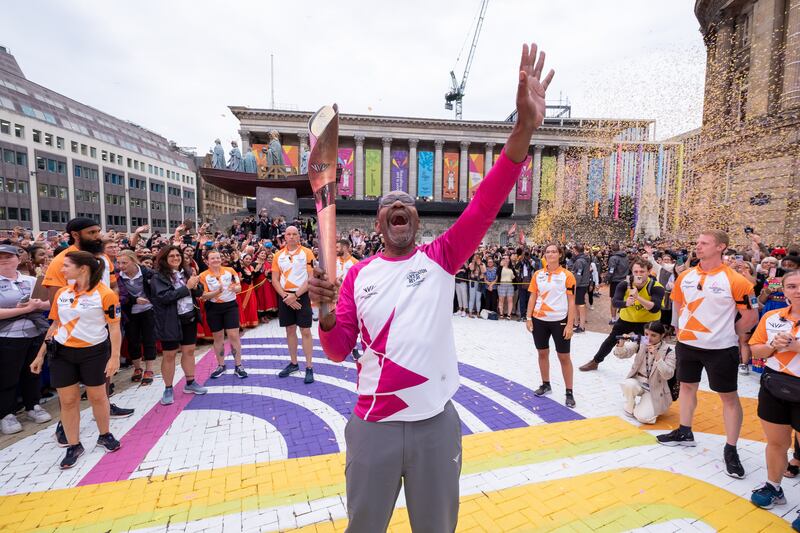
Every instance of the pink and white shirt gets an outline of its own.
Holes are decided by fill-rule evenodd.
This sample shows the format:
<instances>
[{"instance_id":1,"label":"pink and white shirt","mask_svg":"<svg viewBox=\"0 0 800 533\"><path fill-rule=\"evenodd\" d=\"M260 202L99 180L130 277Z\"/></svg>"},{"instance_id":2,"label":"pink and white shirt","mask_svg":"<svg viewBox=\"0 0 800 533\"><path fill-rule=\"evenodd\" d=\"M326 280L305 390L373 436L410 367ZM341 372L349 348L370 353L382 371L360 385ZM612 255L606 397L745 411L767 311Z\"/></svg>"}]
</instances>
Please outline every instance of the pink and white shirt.
<instances>
[{"instance_id":1,"label":"pink and white shirt","mask_svg":"<svg viewBox=\"0 0 800 533\"><path fill-rule=\"evenodd\" d=\"M336 308L336 326L329 331L319 330L321 345L330 360L343 361L355 345L360 332L365 353L357 360L358 377L357 386L358 400L353 414L367 421L414 421L428 419L440 413L459 387L458 364L451 319L455 274L479 244L516 181L523 165L511 161L503 152L476 192L464 212L450 229L431 243L419 246L409 256L392 258L378 254L356 264L349 270L342 284Z\"/></svg>"}]
</instances>

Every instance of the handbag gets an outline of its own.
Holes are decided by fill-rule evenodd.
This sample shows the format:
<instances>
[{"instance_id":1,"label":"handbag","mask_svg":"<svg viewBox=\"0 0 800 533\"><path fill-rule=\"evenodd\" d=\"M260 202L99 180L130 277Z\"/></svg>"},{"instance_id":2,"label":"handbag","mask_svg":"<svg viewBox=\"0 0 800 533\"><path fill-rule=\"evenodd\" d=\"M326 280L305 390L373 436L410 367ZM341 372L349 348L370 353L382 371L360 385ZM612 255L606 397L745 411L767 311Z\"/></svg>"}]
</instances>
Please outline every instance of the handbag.
<instances>
[{"instance_id":1,"label":"handbag","mask_svg":"<svg viewBox=\"0 0 800 533\"><path fill-rule=\"evenodd\" d=\"M782 372L766 371L762 375L761 382L762 386L773 396L780 400L793 403L800 403L800 378L795 377Z\"/></svg>"}]
</instances>

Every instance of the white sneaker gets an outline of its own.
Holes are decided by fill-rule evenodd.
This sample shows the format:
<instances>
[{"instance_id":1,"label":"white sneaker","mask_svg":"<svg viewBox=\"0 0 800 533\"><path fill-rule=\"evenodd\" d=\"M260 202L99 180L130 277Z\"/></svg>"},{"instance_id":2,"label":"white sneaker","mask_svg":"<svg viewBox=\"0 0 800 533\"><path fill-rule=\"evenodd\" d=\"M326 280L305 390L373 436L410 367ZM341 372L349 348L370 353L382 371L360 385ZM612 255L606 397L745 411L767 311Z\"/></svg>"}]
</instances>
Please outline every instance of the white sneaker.
<instances>
[{"instance_id":1,"label":"white sneaker","mask_svg":"<svg viewBox=\"0 0 800 533\"><path fill-rule=\"evenodd\" d=\"M3 434L8 435L20 432L22 431L22 426L14 414L9 414L0 421L0 431Z\"/></svg>"},{"instance_id":2,"label":"white sneaker","mask_svg":"<svg viewBox=\"0 0 800 533\"><path fill-rule=\"evenodd\" d=\"M466 317L467 315L465 311L460 311L460 316L462 317Z\"/></svg>"},{"instance_id":3,"label":"white sneaker","mask_svg":"<svg viewBox=\"0 0 800 533\"><path fill-rule=\"evenodd\" d=\"M48 422L52 419L51 415L38 404L33 407L33 409L26 412L27 418L32 421L40 424Z\"/></svg>"}]
</instances>

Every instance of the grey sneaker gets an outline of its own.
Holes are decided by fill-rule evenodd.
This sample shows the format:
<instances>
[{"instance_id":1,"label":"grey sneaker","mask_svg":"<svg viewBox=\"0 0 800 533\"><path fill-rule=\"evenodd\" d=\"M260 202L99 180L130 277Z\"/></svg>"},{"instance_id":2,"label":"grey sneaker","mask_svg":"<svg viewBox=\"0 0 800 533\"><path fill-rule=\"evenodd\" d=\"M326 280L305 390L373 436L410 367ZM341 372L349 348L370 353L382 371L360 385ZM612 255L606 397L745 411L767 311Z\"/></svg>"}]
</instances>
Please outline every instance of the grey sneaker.
<instances>
[{"instance_id":1,"label":"grey sneaker","mask_svg":"<svg viewBox=\"0 0 800 533\"><path fill-rule=\"evenodd\" d=\"M14 414L9 414L0 421L0 431L3 434L8 435L20 432L23 430L22 426Z\"/></svg>"},{"instance_id":2,"label":"grey sneaker","mask_svg":"<svg viewBox=\"0 0 800 533\"><path fill-rule=\"evenodd\" d=\"M234 373L238 378L243 379L248 377L247 373L241 365L235 366Z\"/></svg>"},{"instance_id":3,"label":"grey sneaker","mask_svg":"<svg viewBox=\"0 0 800 533\"><path fill-rule=\"evenodd\" d=\"M207 393L208 389L202 386L194 380L192 383L184 386L183 391L186 394L190 394L203 395Z\"/></svg>"},{"instance_id":4,"label":"grey sneaker","mask_svg":"<svg viewBox=\"0 0 800 533\"><path fill-rule=\"evenodd\" d=\"M159 402L163 405L170 405L174 403L174 392L172 387L165 388L161 401Z\"/></svg>"},{"instance_id":5,"label":"grey sneaker","mask_svg":"<svg viewBox=\"0 0 800 533\"><path fill-rule=\"evenodd\" d=\"M749 365L747 364L740 364L739 367L739 374L742 375L749 375L750 373Z\"/></svg>"}]
</instances>

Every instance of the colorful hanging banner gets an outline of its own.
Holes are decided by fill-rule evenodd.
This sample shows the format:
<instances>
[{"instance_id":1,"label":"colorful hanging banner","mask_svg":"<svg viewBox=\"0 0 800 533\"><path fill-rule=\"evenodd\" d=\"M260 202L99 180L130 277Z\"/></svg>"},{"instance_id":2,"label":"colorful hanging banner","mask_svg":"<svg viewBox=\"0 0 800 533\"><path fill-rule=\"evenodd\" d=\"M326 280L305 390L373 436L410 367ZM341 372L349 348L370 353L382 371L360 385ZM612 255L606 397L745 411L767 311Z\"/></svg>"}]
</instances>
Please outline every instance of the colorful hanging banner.
<instances>
[{"instance_id":1,"label":"colorful hanging banner","mask_svg":"<svg viewBox=\"0 0 800 533\"><path fill-rule=\"evenodd\" d=\"M533 173L532 164L532 159L531 155L528 155L523 164L522 170L518 178L516 188L516 200L530 200L532 196L532 177Z\"/></svg>"},{"instance_id":2,"label":"colorful hanging banner","mask_svg":"<svg viewBox=\"0 0 800 533\"><path fill-rule=\"evenodd\" d=\"M622 145L620 144L617 148L616 171L614 193L614 204L613 217L615 220L619 219L621 184L622 174L623 158Z\"/></svg>"},{"instance_id":3,"label":"colorful hanging banner","mask_svg":"<svg viewBox=\"0 0 800 533\"><path fill-rule=\"evenodd\" d=\"M433 197L434 160L434 152L428 151L420 151L417 153L418 165L418 178L417 197Z\"/></svg>"},{"instance_id":4,"label":"colorful hanging banner","mask_svg":"<svg viewBox=\"0 0 800 533\"><path fill-rule=\"evenodd\" d=\"M350 148L340 148L338 151L338 164L341 168L341 174L338 187L338 193L342 196L350 196L353 194L354 170L354 149Z\"/></svg>"},{"instance_id":5,"label":"colorful hanging banner","mask_svg":"<svg viewBox=\"0 0 800 533\"><path fill-rule=\"evenodd\" d=\"M285 163L293 168L295 175L299 170L299 147L295 146L287 146L282 146L284 158Z\"/></svg>"},{"instance_id":6,"label":"colorful hanging banner","mask_svg":"<svg viewBox=\"0 0 800 533\"><path fill-rule=\"evenodd\" d=\"M600 158L591 158L589 161L588 176L588 188L587 197L589 202L592 203L599 201L602 195L603 170L604 168L604 159Z\"/></svg>"},{"instance_id":7,"label":"colorful hanging banner","mask_svg":"<svg viewBox=\"0 0 800 533\"><path fill-rule=\"evenodd\" d=\"M643 146L641 143L638 147L636 154L636 170L634 188L634 209L632 226L635 230L638 224L640 205L642 194L642 185L644 162L644 157Z\"/></svg>"},{"instance_id":8,"label":"colorful hanging banner","mask_svg":"<svg viewBox=\"0 0 800 533\"><path fill-rule=\"evenodd\" d=\"M681 209L683 183L684 149L684 145L682 143L678 145L676 161L675 192L675 209L673 217L673 228L679 228Z\"/></svg>"},{"instance_id":9,"label":"colorful hanging banner","mask_svg":"<svg viewBox=\"0 0 800 533\"><path fill-rule=\"evenodd\" d=\"M542 173L540 193L540 199L543 201L553 202L555 198L555 181L557 166L557 160L555 156L542 156Z\"/></svg>"},{"instance_id":10,"label":"colorful hanging banner","mask_svg":"<svg viewBox=\"0 0 800 533\"><path fill-rule=\"evenodd\" d=\"M470 201L474 196L475 193L483 178L484 172L484 168L485 154L469 154L468 160L469 168L468 179L469 197Z\"/></svg>"},{"instance_id":11,"label":"colorful hanging banner","mask_svg":"<svg viewBox=\"0 0 800 533\"><path fill-rule=\"evenodd\" d=\"M390 180L390 186L391 190L400 190L408 192L409 152L404 150L391 151Z\"/></svg>"},{"instance_id":12,"label":"colorful hanging banner","mask_svg":"<svg viewBox=\"0 0 800 533\"><path fill-rule=\"evenodd\" d=\"M443 175L442 179L443 193L442 198L454 200L458 200L459 176L459 160L460 154L457 152L445 152L443 155Z\"/></svg>"},{"instance_id":13,"label":"colorful hanging banner","mask_svg":"<svg viewBox=\"0 0 800 533\"><path fill-rule=\"evenodd\" d=\"M365 195L371 197L380 197L382 193L381 190L381 149L365 149Z\"/></svg>"}]
</instances>

